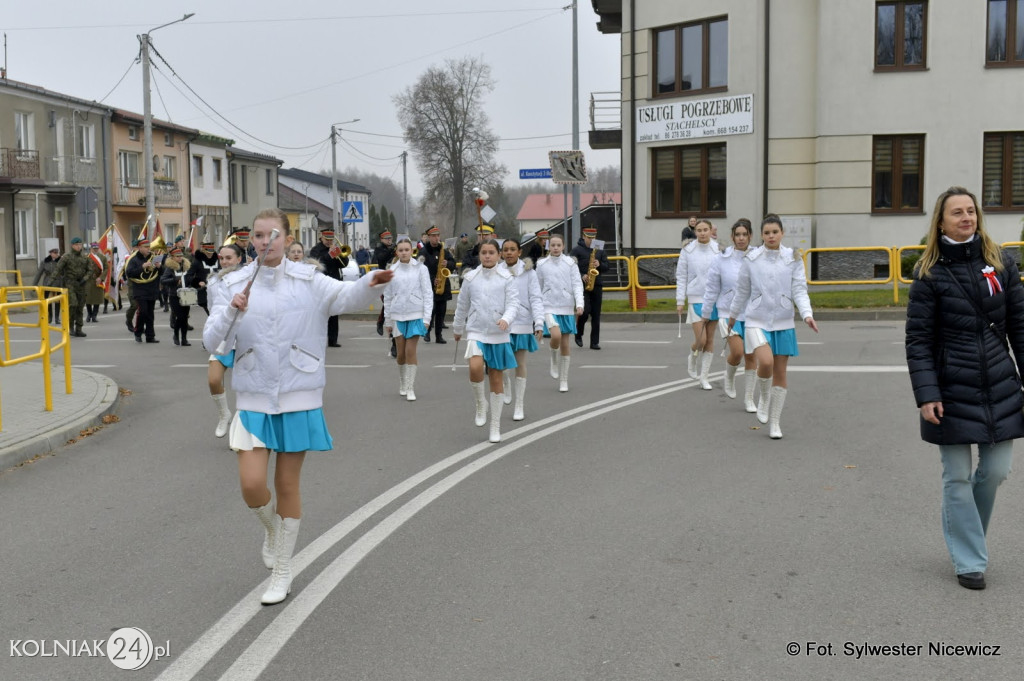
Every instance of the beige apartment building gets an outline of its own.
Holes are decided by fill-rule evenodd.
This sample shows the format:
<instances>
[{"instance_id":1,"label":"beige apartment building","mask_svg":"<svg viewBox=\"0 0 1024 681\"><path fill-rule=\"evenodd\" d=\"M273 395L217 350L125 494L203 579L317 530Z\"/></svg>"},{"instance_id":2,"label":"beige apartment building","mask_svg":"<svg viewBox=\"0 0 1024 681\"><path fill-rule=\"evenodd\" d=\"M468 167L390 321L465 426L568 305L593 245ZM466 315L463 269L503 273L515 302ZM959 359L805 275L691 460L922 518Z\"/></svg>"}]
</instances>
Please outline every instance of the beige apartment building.
<instances>
[{"instance_id":1,"label":"beige apartment building","mask_svg":"<svg viewBox=\"0 0 1024 681\"><path fill-rule=\"evenodd\" d=\"M592 0L602 32L621 36L621 127L590 130L592 148L622 148L624 242L638 249L673 249L679 246L681 226L690 215L709 216L725 233L740 216L757 221L768 211L783 215L794 245L826 247L910 245L922 239L937 195L954 183L971 189L983 203L989 229L1000 242L1020 240L1024 210L1024 15L1024 3L979 0L844 2L825 0L696 0L674 3L657 0Z\"/></svg>"}]
</instances>

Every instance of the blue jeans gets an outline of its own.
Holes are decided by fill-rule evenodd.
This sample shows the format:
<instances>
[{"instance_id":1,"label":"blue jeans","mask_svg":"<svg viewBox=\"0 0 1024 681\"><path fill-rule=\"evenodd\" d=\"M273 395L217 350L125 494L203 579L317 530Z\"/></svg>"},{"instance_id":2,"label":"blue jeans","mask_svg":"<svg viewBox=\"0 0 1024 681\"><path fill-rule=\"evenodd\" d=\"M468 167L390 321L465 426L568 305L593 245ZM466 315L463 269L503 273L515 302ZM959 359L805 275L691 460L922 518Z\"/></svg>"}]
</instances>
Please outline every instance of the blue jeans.
<instances>
[{"instance_id":1,"label":"blue jeans","mask_svg":"<svg viewBox=\"0 0 1024 681\"><path fill-rule=\"evenodd\" d=\"M985 537L994 505L997 487L1008 477L1011 469L1013 440L992 444L978 444L978 464L972 475L972 456L971 445L939 445L943 466L943 484L942 517L945 540L957 574L986 571L988 556Z\"/></svg>"}]
</instances>

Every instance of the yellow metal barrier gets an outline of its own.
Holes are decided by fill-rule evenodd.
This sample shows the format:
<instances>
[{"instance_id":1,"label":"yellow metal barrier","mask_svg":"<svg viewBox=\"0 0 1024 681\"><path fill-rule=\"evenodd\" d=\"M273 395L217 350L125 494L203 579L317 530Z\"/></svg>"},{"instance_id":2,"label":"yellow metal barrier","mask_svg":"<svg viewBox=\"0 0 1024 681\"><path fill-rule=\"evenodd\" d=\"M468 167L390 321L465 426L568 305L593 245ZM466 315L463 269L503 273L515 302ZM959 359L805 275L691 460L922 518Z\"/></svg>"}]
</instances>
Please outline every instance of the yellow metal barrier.
<instances>
[{"instance_id":1,"label":"yellow metal barrier","mask_svg":"<svg viewBox=\"0 0 1024 681\"><path fill-rule=\"evenodd\" d=\"M893 253L892 247L835 247L811 248L804 250L800 253L804 266L808 286L839 285L883 285L892 282L897 276L898 268L894 268ZM809 256L815 253L872 252L870 251L885 252L889 270L889 276L885 278L858 279L844 280L813 280L810 275ZM898 287L894 285L894 303L898 303Z\"/></svg>"},{"instance_id":2,"label":"yellow metal barrier","mask_svg":"<svg viewBox=\"0 0 1024 681\"><path fill-rule=\"evenodd\" d=\"M632 283L635 281L634 274L634 265L630 256L625 256L611 255L607 257L609 261L621 261L625 262L626 268L626 273L627 281L625 286L603 286L603 291L628 291L634 288Z\"/></svg>"},{"instance_id":3,"label":"yellow metal barrier","mask_svg":"<svg viewBox=\"0 0 1024 681\"><path fill-rule=\"evenodd\" d=\"M20 270L14 269L16 270L0 270L0 275L7 275L14 274L15 287L21 288L23 284L22 279L22 274ZM21 296L22 300L24 300L24 294L22 291Z\"/></svg>"},{"instance_id":4,"label":"yellow metal barrier","mask_svg":"<svg viewBox=\"0 0 1024 681\"><path fill-rule=\"evenodd\" d=\"M50 355L63 349L63 356L66 394L72 394L71 357L69 335L68 295L65 289L53 287L0 287L0 324L3 334L3 355L0 359L0 368L42 358L42 371L44 386L44 406L46 411L53 411L52 388L52 377ZM40 345L38 352L15 358L11 356L10 330L12 328L38 328L40 332ZM47 321L47 309L48 305L60 305L61 326L51 326ZM37 314L34 322L11 321L11 311L30 311L34 309ZM55 344L50 343L50 333L54 331L60 332L60 340ZM23 300L10 303L7 298L17 294ZM32 294L34 300L25 300L26 293ZM2 408L0 408L0 429L2 429Z\"/></svg>"}]
</instances>

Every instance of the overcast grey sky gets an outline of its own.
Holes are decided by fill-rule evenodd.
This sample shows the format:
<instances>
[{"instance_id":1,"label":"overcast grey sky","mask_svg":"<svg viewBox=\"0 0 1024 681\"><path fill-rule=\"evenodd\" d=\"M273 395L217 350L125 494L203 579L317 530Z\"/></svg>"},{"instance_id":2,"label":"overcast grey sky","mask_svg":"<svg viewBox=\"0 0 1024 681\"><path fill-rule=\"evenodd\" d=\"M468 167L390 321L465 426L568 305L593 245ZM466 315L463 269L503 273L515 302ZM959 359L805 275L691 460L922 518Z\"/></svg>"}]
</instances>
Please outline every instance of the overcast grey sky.
<instances>
[{"instance_id":1,"label":"overcast grey sky","mask_svg":"<svg viewBox=\"0 0 1024 681\"><path fill-rule=\"evenodd\" d=\"M331 166L329 138L331 124L357 118L361 121L344 126L338 149L338 168L353 166L401 181L401 131L394 113L392 96L411 84L431 65L472 54L490 64L497 87L486 99L492 129L501 139L499 158L509 169L506 185L518 184L518 169L547 167L547 151L571 148L572 11L563 8L569 1L521 0L499 3L446 0L381 0L374 2L342 0L293 0L286 2L215 0L155 3L120 0L51 0L45 3L5 2L0 27L6 35L8 78L142 113L142 69L134 61L140 51L137 35L195 11L192 19L152 32L152 43L178 76L154 56L152 103L154 116L234 139L237 146L278 156L287 166L316 171ZM619 36L599 34L590 0L578 0L580 140L589 167L619 165L619 151L591 151L587 145L590 93L619 90ZM414 160L409 160L409 192L416 196L422 190ZM223 117L211 113L182 80Z\"/></svg>"}]
</instances>

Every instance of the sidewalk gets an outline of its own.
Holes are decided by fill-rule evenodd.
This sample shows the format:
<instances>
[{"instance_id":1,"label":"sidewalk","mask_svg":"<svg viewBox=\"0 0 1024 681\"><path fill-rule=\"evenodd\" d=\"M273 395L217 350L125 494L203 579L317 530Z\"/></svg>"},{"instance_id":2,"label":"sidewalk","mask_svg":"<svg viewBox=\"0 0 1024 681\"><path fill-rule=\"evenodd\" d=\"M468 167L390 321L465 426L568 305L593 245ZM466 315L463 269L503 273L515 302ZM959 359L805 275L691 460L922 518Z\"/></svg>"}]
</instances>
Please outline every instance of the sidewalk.
<instances>
[{"instance_id":1,"label":"sidewalk","mask_svg":"<svg viewBox=\"0 0 1024 681\"><path fill-rule=\"evenodd\" d=\"M3 429L0 433L0 472L23 462L58 449L85 429L102 423L103 417L115 411L120 399L118 387L114 381L103 375L80 369L72 368L72 394L65 394L65 376L62 364L53 365L53 411L44 410L43 372L39 360L0 368L0 405Z\"/></svg>"}]
</instances>

